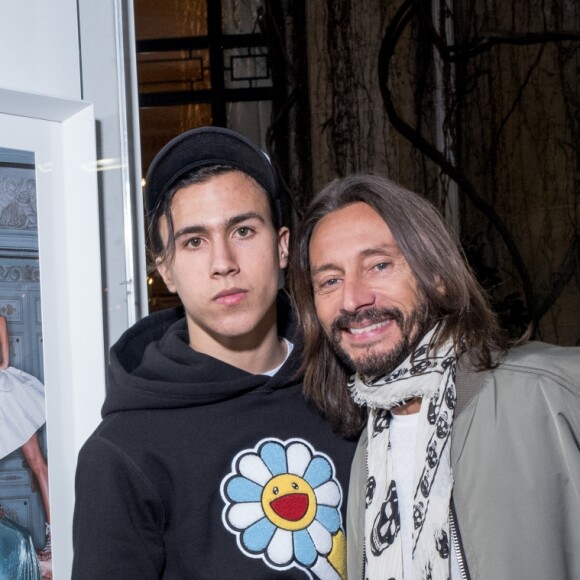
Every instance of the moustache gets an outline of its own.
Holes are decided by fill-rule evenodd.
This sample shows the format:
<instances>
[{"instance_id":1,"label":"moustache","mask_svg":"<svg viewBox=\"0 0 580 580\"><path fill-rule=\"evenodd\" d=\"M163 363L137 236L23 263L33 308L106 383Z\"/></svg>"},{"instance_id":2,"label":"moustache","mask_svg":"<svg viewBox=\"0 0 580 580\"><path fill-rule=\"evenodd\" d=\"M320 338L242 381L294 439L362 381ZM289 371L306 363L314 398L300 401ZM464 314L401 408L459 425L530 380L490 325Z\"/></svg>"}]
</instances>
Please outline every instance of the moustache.
<instances>
[{"instance_id":1,"label":"moustache","mask_svg":"<svg viewBox=\"0 0 580 580\"><path fill-rule=\"evenodd\" d=\"M344 312L337 317L333 322L331 326L331 331L334 336L355 324L365 323L372 324L383 321L387 319L392 319L402 328L405 318L404 314L397 308L368 308L355 313Z\"/></svg>"}]
</instances>

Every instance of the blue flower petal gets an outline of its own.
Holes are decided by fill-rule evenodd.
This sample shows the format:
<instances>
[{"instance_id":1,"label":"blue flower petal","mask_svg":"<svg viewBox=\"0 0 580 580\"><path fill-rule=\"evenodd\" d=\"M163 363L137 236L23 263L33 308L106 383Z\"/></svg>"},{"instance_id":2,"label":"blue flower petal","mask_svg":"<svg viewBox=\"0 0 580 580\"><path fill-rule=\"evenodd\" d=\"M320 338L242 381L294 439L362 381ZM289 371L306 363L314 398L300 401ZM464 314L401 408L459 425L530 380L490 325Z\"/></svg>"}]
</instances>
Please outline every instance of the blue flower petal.
<instances>
[{"instance_id":1,"label":"blue flower petal","mask_svg":"<svg viewBox=\"0 0 580 580\"><path fill-rule=\"evenodd\" d=\"M317 551L313 542L310 536L306 530L301 530L293 533L294 545L294 551L296 559L298 562L307 567L312 566L316 560L317 556Z\"/></svg>"},{"instance_id":2,"label":"blue flower petal","mask_svg":"<svg viewBox=\"0 0 580 580\"><path fill-rule=\"evenodd\" d=\"M341 520L340 515L337 509L332 507L320 505L319 504L315 518L317 520L332 534L336 533L340 527Z\"/></svg>"},{"instance_id":3,"label":"blue flower petal","mask_svg":"<svg viewBox=\"0 0 580 580\"><path fill-rule=\"evenodd\" d=\"M244 546L248 551L255 553L262 553L266 549L274 534L277 528L267 518L263 518L252 525L243 532L241 539Z\"/></svg>"},{"instance_id":4,"label":"blue flower petal","mask_svg":"<svg viewBox=\"0 0 580 580\"><path fill-rule=\"evenodd\" d=\"M287 472L287 468L286 451L284 447L278 443L274 442L267 442L260 450L260 456L268 468L274 476Z\"/></svg>"},{"instance_id":5,"label":"blue flower petal","mask_svg":"<svg viewBox=\"0 0 580 580\"><path fill-rule=\"evenodd\" d=\"M230 501L237 502L254 502L261 501L262 487L242 476L237 476L228 481L226 488L226 493Z\"/></svg>"},{"instance_id":6,"label":"blue flower petal","mask_svg":"<svg viewBox=\"0 0 580 580\"><path fill-rule=\"evenodd\" d=\"M316 456L311 461L304 475L304 479L314 488L315 488L331 479L332 475L332 472L330 464L324 457Z\"/></svg>"}]
</instances>

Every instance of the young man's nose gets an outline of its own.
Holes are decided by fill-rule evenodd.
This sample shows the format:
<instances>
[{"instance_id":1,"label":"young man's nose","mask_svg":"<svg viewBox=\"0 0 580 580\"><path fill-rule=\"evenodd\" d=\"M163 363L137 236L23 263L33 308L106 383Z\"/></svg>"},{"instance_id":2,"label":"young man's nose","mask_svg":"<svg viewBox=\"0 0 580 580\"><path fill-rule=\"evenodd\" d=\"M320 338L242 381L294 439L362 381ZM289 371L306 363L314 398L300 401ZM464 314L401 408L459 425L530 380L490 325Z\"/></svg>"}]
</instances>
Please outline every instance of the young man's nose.
<instances>
[{"instance_id":1,"label":"young man's nose","mask_svg":"<svg viewBox=\"0 0 580 580\"><path fill-rule=\"evenodd\" d=\"M215 240L212 246L212 253L211 272L213 276L222 276L231 274L237 272L239 269L235 253L227 240Z\"/></svg>"}]
</instances>

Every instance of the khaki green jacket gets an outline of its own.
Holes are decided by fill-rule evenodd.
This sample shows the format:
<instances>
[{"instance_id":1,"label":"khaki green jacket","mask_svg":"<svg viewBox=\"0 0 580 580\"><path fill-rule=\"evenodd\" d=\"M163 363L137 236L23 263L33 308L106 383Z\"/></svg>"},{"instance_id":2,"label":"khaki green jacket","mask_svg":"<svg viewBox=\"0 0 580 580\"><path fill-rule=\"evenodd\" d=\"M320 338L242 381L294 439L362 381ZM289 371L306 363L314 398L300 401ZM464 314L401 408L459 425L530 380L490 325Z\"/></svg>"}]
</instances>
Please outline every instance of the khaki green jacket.
<instances>
[{"instance_id":1,"label":"khaki green jacket","mask_svg":"<svg viewBox=\"0 0 580 580\"><path fill-rule=\"evenodd\" d=\"M476 374L460 364L456 380L459 412L454 421L451 452L454 481L453 498L463 556L467 565L467 578L474 580L580 580L580 348L565 348L537 342L530 342L509 352L495 370ZM361 437L352 466L347 515L348 561L349 580L363 579L364 507L366 483L366 430Z\"/></svg>"}]
</instances>

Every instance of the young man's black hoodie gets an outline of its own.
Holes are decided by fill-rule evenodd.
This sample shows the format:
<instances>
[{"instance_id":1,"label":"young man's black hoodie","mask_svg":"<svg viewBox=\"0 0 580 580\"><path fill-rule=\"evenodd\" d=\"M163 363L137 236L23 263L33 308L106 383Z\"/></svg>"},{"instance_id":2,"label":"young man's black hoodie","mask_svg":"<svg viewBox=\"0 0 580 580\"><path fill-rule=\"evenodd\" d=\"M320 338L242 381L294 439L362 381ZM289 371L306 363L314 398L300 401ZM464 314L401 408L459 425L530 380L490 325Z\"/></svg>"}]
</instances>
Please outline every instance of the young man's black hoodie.
<instances>
[{"instance_id":1,"label":"young man's black hoodie","mask_svg":"<svg viewBox=\"0 0 580 580\"><path fill-rule=\"evenodd\" d=\"M349 472L355 444L333 433L329 425L303 397L297 372L300 365L299 343L275 376L253 375L189 348L186 322L181 309L158 312L143 319L125 333L111 351L107 390L102 422L80 451L76 479L73 580L223 579L344 578L344 518ZM279 332L294 342L290 321L279 317Z\"/></svg>"}]
</instances>

